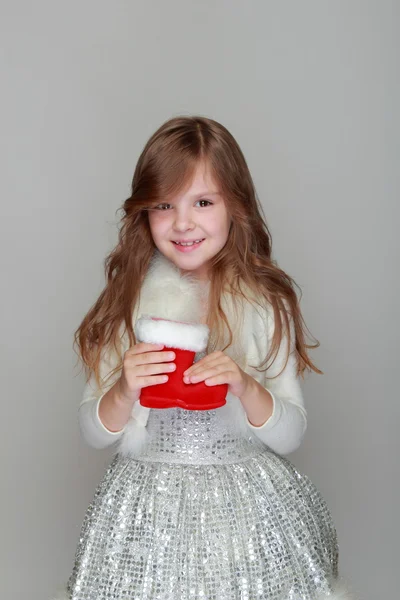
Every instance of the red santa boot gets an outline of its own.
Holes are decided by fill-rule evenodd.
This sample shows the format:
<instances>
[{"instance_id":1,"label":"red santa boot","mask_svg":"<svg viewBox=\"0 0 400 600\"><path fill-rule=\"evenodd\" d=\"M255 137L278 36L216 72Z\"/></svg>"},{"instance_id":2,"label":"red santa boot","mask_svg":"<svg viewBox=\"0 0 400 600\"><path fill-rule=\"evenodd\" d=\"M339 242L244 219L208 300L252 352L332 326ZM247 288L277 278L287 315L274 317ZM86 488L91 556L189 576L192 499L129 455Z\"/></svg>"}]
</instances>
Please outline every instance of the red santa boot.
<instances>
[{"instance_id":1,"label":"red santa boot","mask_svg":"<svg viewBox=\"0 0 400 600\"><path fill-rule=\"evenodd\" d=\"M140 405L150 408L164 408L179 407L189 410L210 410L223 406L226 402L226 397L228 390L228 384L220 384L213 386L206 386L204 382L186 384L183 380L183 372L192 365L196 352L202 352L206 349L209 335L208 325L163 319L144 315L138 319L135 325L135 334L138 341L150 343L164 344L163 351L173 350L176 356L173 362L177 365L175 371L168 374L168 382L142 388L140 396Z\"/></svg>"}]
</instances>

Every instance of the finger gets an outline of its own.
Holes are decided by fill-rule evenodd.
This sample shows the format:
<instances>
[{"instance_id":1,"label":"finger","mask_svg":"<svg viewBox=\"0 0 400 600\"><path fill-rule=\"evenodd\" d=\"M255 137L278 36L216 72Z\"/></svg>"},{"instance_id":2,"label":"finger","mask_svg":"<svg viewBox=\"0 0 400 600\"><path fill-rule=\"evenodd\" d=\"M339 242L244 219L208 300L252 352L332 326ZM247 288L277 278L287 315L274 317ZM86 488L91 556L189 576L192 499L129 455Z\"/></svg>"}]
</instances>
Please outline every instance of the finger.
<instances>
[{"instance_id":1,"label":"finger","mask_svg":"<svg viewBox=\"0 0 400 600\"><path fill-rule=\"evenodd\" d=\"M202 359L194 364L184 371L184 375L190 375L203 368L208 367L214 366L218 364L227 364L233 360L222 353L213 353Z\"/></svg>"},{"instance_id":2,"label":"finger","mask_svg":"<svg viewBox=\"0 0 400 600\"><path fill-rule=\"evenodd\" d=\"M155 364L151 363L149 364L144 364L136 365L134 369L135 376L143 377L142 376L164 373L164 374L172 372L176 370L176 363L159 363Z\"/></svg>"},{"instance_id":3,"label":"finger","mask_svg":"<svg viewBox=\"0 0 400 600\"><path fill-rule=\"evenodd\" d=\"M223 384L228 384L232 383L233 379L232 378L232 372L230 371L225 371L210 377L206 378L204 382L206 386L211 386Z\"/></svg>"},{"instance_id":4,"label":"finger","mask_svg":"<svg viewBox=\"0 0 400 600\"><path fill-rule=\"evenodd\" d=\"M168 380L168 375L154 375L152 376L146 376L140 377L138 378L140 382L140 388L146 387L159 384L166 383Z\"/></svg>"},{"instance_id":5,"label":"finger","mask_svg":"<svg viewBox=\"0 0 400 600\"><path fill-rule=\"evenodd\" d=\"M161 351L163 352L152 351L150 352L149 351L136 354L132 354L127 356L125 360L130 361L137 365L144 364L165 362L175 360L176 356L175 352L171 351Z\"/></svg>"},{"instance_id":6,"label":"finger","mask_svg":"<svg viewBox=\"0 0 400 600\"><path fill-rule=\"evenodd\" d=\"M195 383L217 375L222 372L226 372L230 370L227 369L225 364L219 364L212 367L205 369L200 370L196 373L185 377L189 379L191 382Z\"/></svg>"},{"instance_id":7,"label":"finger","mask_svg":"<svg viewBox=\"0 0 400 600\"><path fill-rule=\"evenodd\" d=\"M158 344L142 342L140 342L130 347L125 353L125 355L135 355L140 353L145 352L153 351L162 349L164 346L164 344Z\"/></svg>"},{"instance_id":8,"label":"finger","mask_svg":"<svg viewBox=\"0 0 400 600\"><path fill-rule=\"evenodd\" d=\"M211 363L204 363L200 365L195 366L192 370L185 371L184 374L185 377L193 378L203 374L206 370L208 370L212 368L217 368L220 363L214 361Z\"/></svg>"}]
</instances>

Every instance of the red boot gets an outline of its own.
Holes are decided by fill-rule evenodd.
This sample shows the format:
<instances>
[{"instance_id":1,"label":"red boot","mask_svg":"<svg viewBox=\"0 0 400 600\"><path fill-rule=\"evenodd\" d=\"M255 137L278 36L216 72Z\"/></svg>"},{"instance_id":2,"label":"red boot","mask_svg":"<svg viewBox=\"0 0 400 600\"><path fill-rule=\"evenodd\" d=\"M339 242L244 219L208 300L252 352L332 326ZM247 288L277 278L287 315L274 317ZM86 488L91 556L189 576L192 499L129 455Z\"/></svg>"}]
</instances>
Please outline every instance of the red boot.
<instances>
[{"instance_id":1,"label":"red boot","mask_svg":"<svg viewBox=\"0 0 400 600\"><path fill-rule=\"evenodd\" d=\"M195 353L206 350L209 333L209 329L207 325L168 320L145 315L138 319L135 326L135 334L139 342L165 344L163 351L173 350L177 356L174 360L176 367L175 371L167 374L169 378L166 383L158 384L142 388L140 396L140 405L151 408L162 408L179 407L189 410L210 410L223 406L226 402L226 397L228 390L228 384L220 384L213 386L206 386L204 381L196 383L187 384L183 382L183 372L193 364Z\"/></svg>"}]
</instances>

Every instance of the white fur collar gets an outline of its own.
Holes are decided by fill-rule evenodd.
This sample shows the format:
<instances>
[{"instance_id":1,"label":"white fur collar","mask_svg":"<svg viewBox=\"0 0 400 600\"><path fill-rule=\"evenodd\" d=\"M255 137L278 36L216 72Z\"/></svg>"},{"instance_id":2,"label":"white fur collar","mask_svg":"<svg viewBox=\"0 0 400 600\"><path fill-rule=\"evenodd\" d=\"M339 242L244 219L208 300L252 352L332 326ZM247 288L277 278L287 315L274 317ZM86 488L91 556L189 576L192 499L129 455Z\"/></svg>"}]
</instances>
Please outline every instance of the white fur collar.
<instances>
[{"instance_id":1,"label":"white fur collar","mask_svg":"<svg viewBox=\"0 0 400 600\"><path fill-rule=\"evenodd\" d=\"M210 284L196 280L189 272L181 274L180 269L177 267L156 249L153 256L141 288L139 305L136 315L136 319L145 313L166 319L199 322L202 315L202 303L205 299Z\"/></svg>"}]
</instances>

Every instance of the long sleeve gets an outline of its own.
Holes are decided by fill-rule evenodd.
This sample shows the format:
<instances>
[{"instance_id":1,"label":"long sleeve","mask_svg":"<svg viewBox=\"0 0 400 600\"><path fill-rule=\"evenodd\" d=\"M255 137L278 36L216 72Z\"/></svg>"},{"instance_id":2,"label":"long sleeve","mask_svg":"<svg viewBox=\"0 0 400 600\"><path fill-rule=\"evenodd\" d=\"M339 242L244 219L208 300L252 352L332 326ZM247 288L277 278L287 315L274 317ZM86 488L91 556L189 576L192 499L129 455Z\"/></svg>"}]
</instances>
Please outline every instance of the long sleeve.
<instances>
[{"instance_id":1,"label":"long sleeve","mask_svg":"<svg viewBox=\"0 0 400 600\"><path fill-rule=\"evenodd\" d=\"M78 420L81 434L86 444L93 448L100 449L107 447L119 440L123 433L125 428L117 432L112 432L106 428L100 419L99 414L99 406L102 398L119 377L119 374L115 375L107 384L107 389L99 389L95 380L93 372L83 391L83 396L78 409ZM111 358L103 353L103 357L100 366L100 373L102 377L108 374L116 365L116 357Z\"/></svg>"},{"instance_id":2,"label":"long sleeve","mask_svg":"<svg viewBox=\"0 0 400 600\"><path fill-rule=\"evenodd\" d=\"M300 379L296 372L295 339L293 319L289 317L291 336L291 349L286 367L279 376L274 379L266 379L266 376L270 377L278 374L282 369L285 363L288 339L286 334L284 333L277 356L271 367L264 373L259 381L270 393L273 399L273 411L269 419L262 426L255 426L250 423L246 414L246 421L248 426L255 434L259 438L274 451L283 455L293 452L300 446L307 427L307 414L304 404L304 400L300 384ZM258 339L258 348L264 352L263 361L271 344L274 328L274 316L272 306L267 315L266 322L267 328L261 329L263 333Z\"/></svg>"},{"instance_id":3,"label":"long sleeve","mask_svg":"<svg viewBox=\"0 0 400 600\"><path fill-rule=\"evenodd\" d=\"M125 428L117 432L112 432L106 428L100 419L99 414L99 405L104 394L97 396L93 396L89 393L92 391L87 384L84 394L84 398L81 402L78 411L78 417L81 434L87 445L97 449L101 449L109 446L121 438Z\"/></svg>"}]
</instances>

